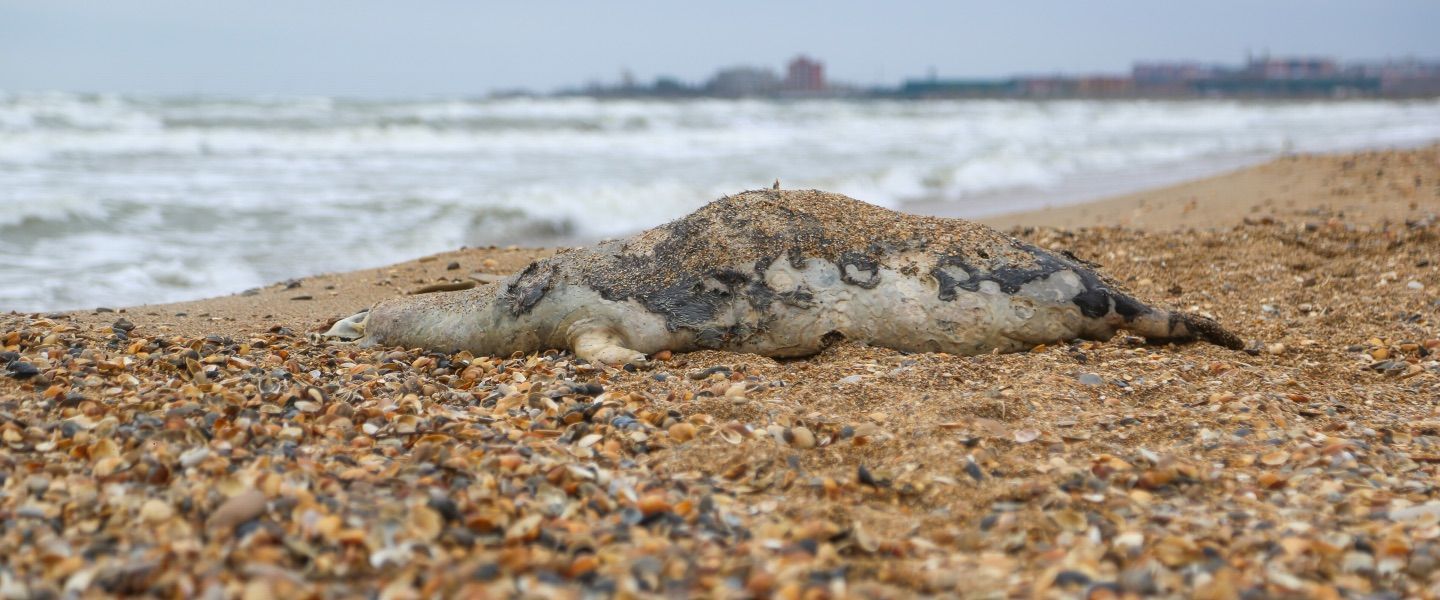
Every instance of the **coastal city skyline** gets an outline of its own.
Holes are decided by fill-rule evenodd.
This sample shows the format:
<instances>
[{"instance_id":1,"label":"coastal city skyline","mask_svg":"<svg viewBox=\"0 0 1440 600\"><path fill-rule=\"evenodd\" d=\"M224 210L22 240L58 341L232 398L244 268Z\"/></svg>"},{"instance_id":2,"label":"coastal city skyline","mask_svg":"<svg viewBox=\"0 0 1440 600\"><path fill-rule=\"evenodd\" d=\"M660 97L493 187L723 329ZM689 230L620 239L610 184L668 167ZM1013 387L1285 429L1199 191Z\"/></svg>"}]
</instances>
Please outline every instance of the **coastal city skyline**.
<instances>
[{"instance_id":1,"label":"coastal city skyline","mask_svg":"<svg viewBox=\"0 0 1440 600\"><path fill-rule=\"evenodd\" d=\"M826 98L896 97L901 98L1013 98L1242 97L1424 97L1440 95L1440 59L1341 60L1325 56L1276 56L1266 53L1246 55L1244 63L1207 62L1196 60L1135 60L1128 72L1016 74L999 77L943 77L933 69L923 77L908 77L897 83L866 86L827 78L825 61L804 53L793 56L779 71L767 65L735 65L719 68L705 80L690 83L673 76L659 75L651 82L641 82L627 68L614 83L591 81L583 86L563 88L555 94L603 97ZM500 95L524 95L536 92L517 90Z\"/></svg>"},{"instance_id":2,"label":"coastal city skyline","mask_svg":"<svg viewBox=\"0 0 1440 600\"><path fill-rule=\"evenodd\" d=\"M1370 3L1357 0L1241 2L1227 1L1159 7L1136 0L1078 4L1035 0L997 5L920 1L878 4L842 1L766 3L742 0L711 9L634 2L483 5L439 0L410 5L322 0L292 5L268 0L216 7L172 0L131 0L123 3L31 2L0 0L0 89L181 95L278 94L359 97L471 96L523 88L542 93L599 80L609 83L626 67L643 83L665 74L683 82L702 83L717 66L772 63L803 51L826 62L828 78L869 88L924 77L933 69L940 78L992 79L1017 74L1084 74L1124 72L1134 60L1232 62L1249 53L1373 60L1440 56L1440 41L1431 29L1440 19L1440 3L1413 1Z\"/></svg>"}]
</instances>

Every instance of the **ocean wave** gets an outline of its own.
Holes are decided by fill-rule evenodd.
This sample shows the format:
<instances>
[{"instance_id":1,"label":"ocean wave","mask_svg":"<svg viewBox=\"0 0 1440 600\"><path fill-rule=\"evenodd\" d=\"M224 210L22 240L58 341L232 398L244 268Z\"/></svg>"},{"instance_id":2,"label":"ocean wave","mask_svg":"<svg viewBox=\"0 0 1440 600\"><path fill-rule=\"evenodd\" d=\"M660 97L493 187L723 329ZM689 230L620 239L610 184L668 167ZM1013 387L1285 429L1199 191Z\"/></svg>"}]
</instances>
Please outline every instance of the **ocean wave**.
<instances>
[{"instance_id":1,"label":"ocean wave","mask_svg":"<svg viewBox=\"0 0 1440 600\"><path fill-rule=\"evenodd\" d=\"M0 94L0 204L0 308L46 309L162 301L232 292L274 279L383 264L463 245L575 243L622 235L672 219L724 194L767 186L778 177L786 188L821 187L899 209L916 202L950 215L985 214L1005 207L1006 193L1059 194L1081 181L1134 179L1137 173L1193 172L1196 164L1236 164L1286 152L1413 144L1440 138L1440 101L1382 102L1097 101L956 101L952 102L832 101L617 101L576 98L551 99L368 101L305 97L223 98L146 98L110 94Z\"/></svg>"}]
</instances>

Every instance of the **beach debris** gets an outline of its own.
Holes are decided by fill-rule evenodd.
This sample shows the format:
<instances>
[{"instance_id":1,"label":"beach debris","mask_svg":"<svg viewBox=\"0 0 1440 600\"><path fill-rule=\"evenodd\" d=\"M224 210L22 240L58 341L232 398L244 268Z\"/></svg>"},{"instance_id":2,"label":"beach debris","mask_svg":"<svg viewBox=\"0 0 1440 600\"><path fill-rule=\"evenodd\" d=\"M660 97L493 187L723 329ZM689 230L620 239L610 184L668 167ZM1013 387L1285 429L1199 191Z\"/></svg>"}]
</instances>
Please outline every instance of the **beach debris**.
<instances>
[{"instance_id":1,"label":"beach debris","mask_svg":"<svg viewBox=\"0 0 1440 600\"><path fill-rule=\"evenodd\" d=\"M471 272L468 277L482 284L496 283L504 280L508 275L477 272Z\"/></svg>"},{"instance_id":2,"label":"beach debris","mask_svg":"<svg viewBox=\"0 0 1440 600\"><path fill-rule=\"evenodd\" d=\"M477 281L472 279L450 282L438 283L426 285L409 292L413 295L441 292L459 291L473 288L477 286Z\"/></svg>"}]
</instances>

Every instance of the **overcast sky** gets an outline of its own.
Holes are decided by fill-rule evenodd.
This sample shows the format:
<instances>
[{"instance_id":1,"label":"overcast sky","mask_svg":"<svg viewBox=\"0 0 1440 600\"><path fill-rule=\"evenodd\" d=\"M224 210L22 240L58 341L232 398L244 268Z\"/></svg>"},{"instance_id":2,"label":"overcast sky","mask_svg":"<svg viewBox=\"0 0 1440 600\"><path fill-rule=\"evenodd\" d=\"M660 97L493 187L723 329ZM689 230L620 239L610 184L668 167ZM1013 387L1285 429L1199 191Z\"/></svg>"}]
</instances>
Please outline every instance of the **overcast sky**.
<instances>
[{"instance_id":1,"label":"overcast sky","mask_svg":"<svg viewBox=\"0 0 1440 600\"><path fill-rule=\"evenodd\" d=\"M562 1L182 0L0 1L0 90L108 91L171 94L318 94L364 96L418 96L471 94L521 87L544 91L594 80L615 81L627 67L643 81L664 74L699 83L718 67L740 64L779 67L801 51L824 60L831 78L860 83L894 83L935 70L942 76L995 76L1008 74L1125 72L1135 59L1189 59L1238 63L1248 50L1357 59L1414 56L1440 58L1440 0L1289 0L945 1L751 0L640 2L626 0Z\"/></svg>"}]
</instances>

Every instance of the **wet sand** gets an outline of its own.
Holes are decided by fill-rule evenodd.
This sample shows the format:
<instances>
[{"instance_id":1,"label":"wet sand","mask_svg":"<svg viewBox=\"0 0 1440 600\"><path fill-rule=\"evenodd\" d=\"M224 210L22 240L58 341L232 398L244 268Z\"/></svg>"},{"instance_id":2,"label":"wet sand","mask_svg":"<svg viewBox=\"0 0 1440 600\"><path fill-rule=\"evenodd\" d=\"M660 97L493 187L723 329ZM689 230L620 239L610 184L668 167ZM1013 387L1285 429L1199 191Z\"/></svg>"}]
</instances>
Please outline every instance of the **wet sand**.
<instances>
[{"instance_id":1,"label":"wet sand","mask_svg":"<svg viewBox=\"0 0 1440 600\"><path fill-rule=\"evenodd\" d=\"M1429 181L1439 170L1437 146L1410 151L1383 151L1326 155L1296 155L1217 176L1098 201L979 219L1001 229L1018 226L1044 226L1061 228L1102 227L1140 228L1158 232L1192 228L1215 229L1268 219L1301 220L1335 216L1367 223L1394 221L1434 212L1438 193Z\"/></svg>"},{"instance_id":2,"label":"wet sand","mask_svg":"<svg viewBox=\"0 0 1440 600\"><path fill-rule=\"evenodd\" d=\"M0 595L59 594L67 590L251 597L344 597L374 590L391 599L477 593L555 597L596 593L784 597L1024 596L1337 597L1386 591L1413 597L1440 593L1440 404L1440 146L1418 150L1290 157L1227 175L1095 203L987 220L1034 242L1091 260L1149 302L1214 316L1251 343L1250 353L1202 345L1153 347L1126 336L983 357L915 355L845 343L811 359L784 361L718 351L676 355L650 371L631 372L578 363L565 354L479 357L317 344L310 334L376 300L431 285L483 279L517 270L549 250L467 249L381 269L312 277L223 298L104 312L0 316L0 459Z\"/></svg>"}]
</instances>

